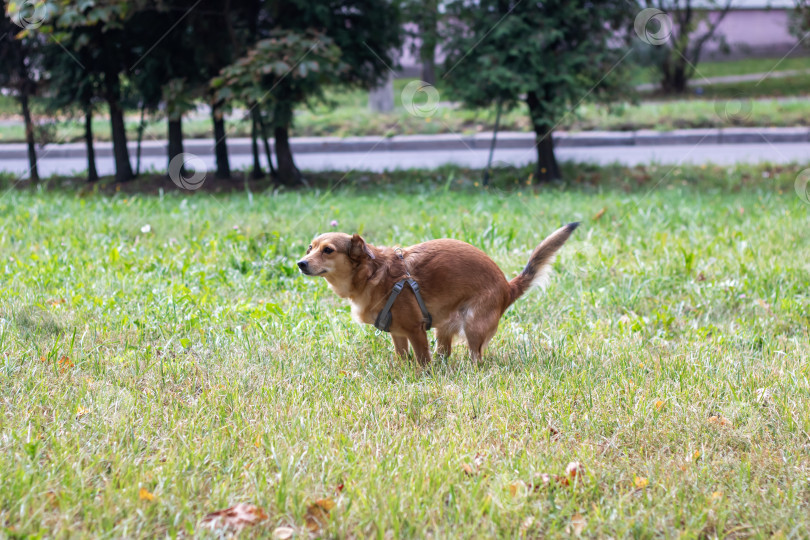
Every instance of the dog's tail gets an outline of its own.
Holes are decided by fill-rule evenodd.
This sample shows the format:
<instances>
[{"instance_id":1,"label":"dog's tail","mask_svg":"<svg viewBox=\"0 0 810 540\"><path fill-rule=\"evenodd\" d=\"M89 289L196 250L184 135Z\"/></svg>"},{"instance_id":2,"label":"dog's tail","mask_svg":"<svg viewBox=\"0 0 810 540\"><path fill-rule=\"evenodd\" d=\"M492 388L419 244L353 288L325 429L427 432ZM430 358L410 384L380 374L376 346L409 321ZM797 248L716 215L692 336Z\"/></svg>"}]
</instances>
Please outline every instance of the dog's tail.
<instances>
[{"instance_id":1,"label":"dog's tail","mask_svg":"<svg viewBox=\"0 0 810 540\"><path fill-rule=\"evenodd\" d=\"M557 230L541 242L532 253L527 264L521 273L509 282L510 292L510 305L532 287L537 286L545 287L548 281L551 267L556 253L567 240L575 229L580 225L577 221L566 225Z\"/></svg>"}]
</instances>

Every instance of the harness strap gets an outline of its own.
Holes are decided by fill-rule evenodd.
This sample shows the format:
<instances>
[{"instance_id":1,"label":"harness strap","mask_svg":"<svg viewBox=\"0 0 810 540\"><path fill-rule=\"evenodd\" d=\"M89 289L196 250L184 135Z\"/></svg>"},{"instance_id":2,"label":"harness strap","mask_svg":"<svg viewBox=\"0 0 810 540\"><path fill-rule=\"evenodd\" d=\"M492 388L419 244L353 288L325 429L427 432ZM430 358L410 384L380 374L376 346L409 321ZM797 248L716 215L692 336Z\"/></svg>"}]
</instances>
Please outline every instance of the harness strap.
<instances>
[{"instance_id":1,"label":"harness strap","mask_svg":"<svg viewBox=\"0 0 810 540\"><path fill-rule=\"evenodd\" d=\"M415 280L410 277L396 282L388 299L385 305L375 321L374 326L381 331L389 332L392 319L392 315L390 311L396 299L402 291L405 284L408 284L414 293L416 299L423 316L423 322L425 325L425 330L430 330L432 323L432 318L428 311L423 299L419 291L419 287Z\"/></svg>"}]
</instances>

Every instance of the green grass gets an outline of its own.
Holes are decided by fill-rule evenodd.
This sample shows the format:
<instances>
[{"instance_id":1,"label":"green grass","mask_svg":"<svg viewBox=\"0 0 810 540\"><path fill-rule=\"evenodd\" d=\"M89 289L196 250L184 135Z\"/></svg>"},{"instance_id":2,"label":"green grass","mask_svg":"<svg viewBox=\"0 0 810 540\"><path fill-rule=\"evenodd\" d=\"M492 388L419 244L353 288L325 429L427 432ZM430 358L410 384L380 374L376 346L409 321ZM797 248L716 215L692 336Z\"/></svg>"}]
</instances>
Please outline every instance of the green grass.
<instances>
[{"instance_id":1,"label":"green grass","mask_svg":"<svg viewBox=\"0 0 810 540\"><path fill-rule=\"evenodd\" d=\"M8 191L0 200L0 397L0 536L131 537L201 534L199 522L205 514L243 501L258 504L270 517L250 533L265 538L278 526L290 526L305 538L306 508L318 497L335 501L323 537L565 537L575 515L583 516L584 534L594 537L802 537L810 524L809 396L810 208L796 197L792 182L801 168L580 168L568 168L569 186L525 188L523 171L503 171L495 190L474 188L480 173L458 169L379 176L355 173L331 190L339 175L322 175L315 190L152 196L122 194L106 197L84 191ZM348 308L318 279L303 279L293 266L313 235L326 230L335 218L343 231L361 231L372 244L404 245L444 236L466 240L488 252L510 277L521 268L534 245L564 221L584 222L559 255L549 289L530 293L508 311L481 367L472 366L463 347L425 371L394 358L389 338L352 322ZM586 474L571 485L533 488L540 473L563 474L569 461L582 461ZM709 421L720 414L730 426ZM155 498L140 499L141 487Z\"/></svg>"},{"instance_id":2,"label":"green grass","mask_svg":"<svg viewBox=\"0 0 810 540\"><path fill-rule=\"evenodd\" d=\"M757 73L768 73L772 71L810 70L810 57L806 56L799 57L779 58L751 58L729 61L722 61L700 62L697 66L698 70L703 77L711 77L741 75Z\"/></svg>"}]
</instances>

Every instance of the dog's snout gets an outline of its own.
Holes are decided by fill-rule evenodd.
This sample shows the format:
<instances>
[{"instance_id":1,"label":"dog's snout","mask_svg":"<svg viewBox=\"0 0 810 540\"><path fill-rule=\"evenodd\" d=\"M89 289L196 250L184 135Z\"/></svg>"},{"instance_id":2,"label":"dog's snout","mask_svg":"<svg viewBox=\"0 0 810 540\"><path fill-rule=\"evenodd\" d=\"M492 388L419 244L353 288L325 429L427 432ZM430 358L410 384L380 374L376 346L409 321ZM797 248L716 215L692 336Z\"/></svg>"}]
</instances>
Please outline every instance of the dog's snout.
<instances>
[{"instance_id":1,"label":"dog's snout","mask_svg":"<svg viewBox=\"0 0 810 540\"><path fill-rule=\"evenodd\" d=\"M304 260L302 260L297 262L297 264L300 270L305 271L308 269L308 261Z\"/></svg>"}]
</instances>

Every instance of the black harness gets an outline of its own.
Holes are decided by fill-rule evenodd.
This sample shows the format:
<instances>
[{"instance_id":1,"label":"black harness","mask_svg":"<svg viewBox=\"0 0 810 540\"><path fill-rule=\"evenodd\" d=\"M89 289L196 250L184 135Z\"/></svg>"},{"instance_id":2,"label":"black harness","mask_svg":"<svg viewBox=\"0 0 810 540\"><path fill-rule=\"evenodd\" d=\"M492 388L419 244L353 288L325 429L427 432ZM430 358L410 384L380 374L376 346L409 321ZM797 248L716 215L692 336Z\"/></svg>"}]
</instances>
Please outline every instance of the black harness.
<instances>
[{"instance_id":1,"label":"black harness","mask_svg":"<svg viewBox=\"0 0 810 540\"><path fill-rule=\"evenodd\" d=\"M385 332L389 332L392 319L391 309L396 299L403 290L405 285L409 285L413 292L423 316L423 321L426 331L430 329L432 324L432 317L428 311L420 292L419 287L415 280L411 277L410 273L406 271L406 278L399 281L394 284L392 291L384 307L375 320L374 326L378 329ZM397 254L401 260L404 260L401 250L397 249Z\"/></svg>"}]
</instances>

